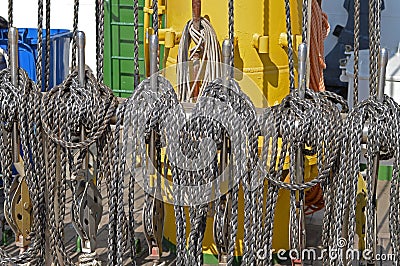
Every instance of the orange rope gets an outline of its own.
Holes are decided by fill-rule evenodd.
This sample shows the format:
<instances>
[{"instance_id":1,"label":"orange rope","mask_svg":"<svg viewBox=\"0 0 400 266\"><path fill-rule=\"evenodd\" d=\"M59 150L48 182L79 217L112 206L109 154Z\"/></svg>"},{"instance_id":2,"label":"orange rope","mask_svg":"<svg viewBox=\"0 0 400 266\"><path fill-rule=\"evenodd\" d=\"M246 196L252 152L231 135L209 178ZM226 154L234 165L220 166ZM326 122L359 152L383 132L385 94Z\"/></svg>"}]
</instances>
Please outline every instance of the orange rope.
<instances>
[{"instance_id":1,"label":"orange rope","mask_svg":"<svg viewBox=\"0 0 400 266\"><path fill-rule=\"evenodd\" d=\"M312 0L312 7L311 20L310 43L310 88L316 91L325 91L325 88L323 75L323 71L326 67L324 56L324 41L328 34L330 29L327 14L323 12L317 0ZM324 206L323 192L321 187L319 184L305 191L305 214L309 215L322 209Z\"/></svg>"},{"instance_id":2,"label":"orange rope","mask_svg":"<svg viewBox=\"0 0 400 266\"><path fill-rule=\"evenodd\" d=\"M317 0L312 0L312 6L311 23L308 24L311 26L310 39L310 88L316 91L325 91L325 88L323 76L323 71L326 67L324 56L324 41L328 34L330 29L327 14L323 12Z\"/></svg>"}]
</instances>

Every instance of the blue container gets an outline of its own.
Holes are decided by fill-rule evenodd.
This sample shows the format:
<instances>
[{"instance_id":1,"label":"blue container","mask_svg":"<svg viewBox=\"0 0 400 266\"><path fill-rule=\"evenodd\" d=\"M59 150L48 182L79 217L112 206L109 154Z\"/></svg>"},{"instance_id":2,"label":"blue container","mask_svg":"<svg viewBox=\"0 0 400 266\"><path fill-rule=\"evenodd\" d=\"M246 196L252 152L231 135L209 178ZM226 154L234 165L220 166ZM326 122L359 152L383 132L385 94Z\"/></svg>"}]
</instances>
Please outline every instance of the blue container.
<instances>
[{"instance_id":1,"label":"blue container","mask_svg":"<svg viewBox=\"0 0 400 266\"><path fill-rule=\"evenodd\" d=\"M50 88L61 83L68 74L69 72L69 58L70 44L73 34L71 31L64 29L52 29L50 32L50 77L49 84ZM35 63L37 59L38 30L34 28L18 28L19 36L19 66L24 69L32 80L36 82L36 68ZM7 52L8 46L8 29L0 29L0 47ZM46 53L45 41L46 33L43 29L43 53ZM43 76L45 69L45 64L43 61ZM43 83L42 91L46 90Z\"/></svg>"}]
</instances>

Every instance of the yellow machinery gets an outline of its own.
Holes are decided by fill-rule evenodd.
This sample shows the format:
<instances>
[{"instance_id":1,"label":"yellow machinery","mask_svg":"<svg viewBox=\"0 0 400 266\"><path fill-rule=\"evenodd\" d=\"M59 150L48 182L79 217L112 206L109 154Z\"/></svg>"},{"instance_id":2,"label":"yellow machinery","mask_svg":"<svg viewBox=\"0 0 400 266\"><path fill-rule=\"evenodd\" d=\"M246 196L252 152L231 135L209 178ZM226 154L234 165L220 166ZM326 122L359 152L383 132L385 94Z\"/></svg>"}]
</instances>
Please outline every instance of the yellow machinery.
<instances>
[{"instance_id":1,"label":"yellow machinery","mask_svg":"<svg viewBox=\"0 0 400 266\"><path fill-rule=\"evenodd\" d=\"M239 71L235 73L235 78L239 83L242 89L250 98L256 107L260 108L278 104L289 92L289 87L287 47L284 1L264 0L235 0L235 66ZM159 30L160 44L164 45L164 67L166 67L166 76L174 86L176 79L174 65L177 61L177 51L182 29L192 16L191 0L161 0L159 4L159 14L164 16L166 27ZM280 190L275 218L274 232L273 245L274 250L289 249L289 191ZM215 30L220 43L228 37L228 1L202 0L201 16L209 20ZM293 42L295 52L301 41L302 1L292 0L291 5ZM217 250L213 242L212 225L212 214L208 219L203 247L205 263L215 263L216 261L210 261L210 255L217 254ZM172 205L165 204L165 222L164 237L171 244L175 244L175 234L174 211ZM306 182L317 175L315 158L307 158L305 174ZM151 30L150 26L151 8L151 0L145 0L144 28L146 36ZM241 256L243 232L243 228L239 227L237 241L236 256ZM240 199L238 213L243 213L243 191L241 190L239 195ZM238 216L238 223L243 225L243 216ZM146 60L148 60L148 52L146 48Z\"/></svg>"}]
</instances>

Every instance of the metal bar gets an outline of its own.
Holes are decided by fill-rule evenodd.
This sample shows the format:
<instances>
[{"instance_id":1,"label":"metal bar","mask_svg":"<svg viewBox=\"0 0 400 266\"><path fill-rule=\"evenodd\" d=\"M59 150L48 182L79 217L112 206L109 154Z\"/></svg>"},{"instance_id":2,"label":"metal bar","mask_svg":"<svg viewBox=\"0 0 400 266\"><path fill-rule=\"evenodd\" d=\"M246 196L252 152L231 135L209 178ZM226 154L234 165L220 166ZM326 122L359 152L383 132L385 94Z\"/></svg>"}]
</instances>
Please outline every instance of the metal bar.
<instances>
[{"instance_id":1,"label":"metal bar","mask_svg":"<svg viewBox=\"0 0 400 266\"><path fill-rule=\"evenodd\" d=\"M130 22L114 22L116 21L112 22L111 21L111 25L124 26L135 26L135 24ZM144 27L144 23L139 23L138 26L140 27Z\"/></svg>"},{"instance_id":2,"label":"metal bar","mask_svg":"<svg viewBox=\"0 0 400 266\"><path fill-rule=\"evenodd\" d=\"M10 68L11 82L14 87L19 87L18 76L18 67L19 69L18 63L19 59L18 58L18 29L14 27L10 27L8 35L8 40L10 43L9 48L10 46ZM12 141L13 153L12 151L13 157L13 162L15 163L19 162L20 152L20 145L18 127L18 123L15 116L15 121L13 122Z\"/></svg>"},{"instance_id":3,"label":"metal bar","mask_svg":"<svg viewBox=\"0 0 400 266\"><path fill-rule=\"evenodd\" d=\"M151 90L154 92L158 92L158 74L157 76L158 69L157 65L158 55L158 48L159 44L157 35L153 34L154 35L149 36L149 41L150 63L150 80ZM154 130L152 130L151 133L149 147L149 155L154 167L154 169L157 169L156 160L156 155L155 138L156 138ZM154 174L153 170L151 170L151 174Z\"/></svg>"},{"instance_id":4,"label":"metal bar","mask_svg":"<svg viewBox=\"0 0 400 266\"><path fill-rule=\"evenodd\" d=\"M223 86L225 90L229 85L230 74L230 70L231 66L230 65L230 61L231 45L229 40L227 39L225 39L222 44L222 55L223 65L222 67L223 71L222 75L223 81Z\"/></svg>"},{"instance_id":5,"label":"metal bar","mask_svg":"<svg viewBox=\"0 0 400 266\"><path fill-rule=\"evenodd\" d=\"M78 54L78 78L79 84L81 87L85 87L85 36L84 32L80 31L78 31L76 38L77 38ZM85 127L81 124L81 140L84 140L86 137L85 131ZM89 157L87 153L85 159L83 166L81 167L84 169L88 169L88 164Z\"/></svg>"},{"instance_id":6,"label":"metal bar","mask_svg":"<svg viewBox=\"0 0 400 266\"><path fill-rule=\"evenodd\" d=\"M130 61L135 59L133 57L117 56L112 56L111 59L120 60L128 60ZM144 61L144 58L139 58L140 61Z\"/></svg>"},{"instance_id":7,"label":"metal bar","mask_svg":"<svg viewBox=\"0 0 400 266\"><path fill-rule=\"evenodd\" d=\"M299 45L298 56L298 78L300 97L304 99L305 95L306 86L307 86L306 82L307 82L306 78L307 68L307 44L303 43Z\"/></svg>"},{"instance_id":8,"label":"metal bar","mask_svg":"<svg viewBox=\"0 0 400 266\"><path fill-rule=\"evenodd\" d=\"M379 63L379 80L377 92L377 102L383 102L384 98L384 93L386 77L386 68L388 61L388 49L382 48L380 52ZM377 192L377 186L378 176L380 161L379 155L376 155L373 159L373 172L372 170L373 175L372 186L373 191L372 198L376 209L377 204L377 200L376 196ZM376 228L377 214L375 211L375 216L374 218L375 222L374 240L374 244L373 246L374 250L373 254L376 254L376 232L377 234ZM375 261L372 263L367 263L367 265L376 265Z\"/></svg>"},{"instance_id":9,"label":"metal bar","mask_svg":"<svg viewBox=\"0 0 400 266\"><path fill-rule=\"evenodd\" d=\"M304 100L305 97L306 84L307 62L307 44L303 43L299 45L298 52L298 81L299 97ZM302 254L302 249L305 248L305 230L304 199L304 191L299 191L298 199L298 203L297 207L298 211L299 232L298 236L299 238L300 254ZM303 168L304 162L303 149L303 145L296 150L296 165L295 169L296 181L298 183L304 183L304 172ZM303 265L301 258L297 263Z\"/></svg>"},{"instance_id":10,"label":"metal bar","mask_svg":"<svg viewBox=\"0 0 400 266\"><path fill-rule=\"evenodd\" d=\"M80 31L78 31L77 34L76 39L77 37L78 55L78 75L79 85L82 87L86 86L85 85L85 36L84 32Z\"/></svg>"}]
</instances>

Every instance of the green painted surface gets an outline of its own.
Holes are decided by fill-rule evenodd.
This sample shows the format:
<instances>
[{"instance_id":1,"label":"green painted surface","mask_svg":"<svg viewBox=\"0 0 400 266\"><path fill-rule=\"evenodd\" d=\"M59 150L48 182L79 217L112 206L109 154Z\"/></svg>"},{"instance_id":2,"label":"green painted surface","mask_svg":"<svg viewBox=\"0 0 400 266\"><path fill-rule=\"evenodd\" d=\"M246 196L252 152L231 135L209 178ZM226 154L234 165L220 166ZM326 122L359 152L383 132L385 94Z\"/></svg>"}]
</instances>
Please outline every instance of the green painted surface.
<instances>
[{"instance_id":1,"label":"green painted surface","mask_svg":"<svg viewBox=\"0 0 400 266\"><path fill-rule=\"evenodd\" d=\"M105 2L105 48L104 71L104 78L105 84L109 86L114 92L116 96L125 98L130 96L134 88L134 62L133 58L134 44L133 6L133 2L128 0L110 0ZM139 62L140 80L144 79L146 74L144 43L144 11L143 13L144 0L139 0ZM160 46L160 58L163 59L163 46ZM162 28L165 23L165 15L162 18ZM152 25L152 19L149 24ZM162 65L162 59L159 64Z\"/></svg>"},{"instance_id":2,"label":"green painted surface","mask_svg":"<svg viewBox=\"0 0 400 266\"><path fill-rule=\"evenodd\" d=\"M104 74L104 82L115 92L116 96L123 97L129 97L133 90L134 74L134 63L133 59L134 39L133 12L133 2L126 0L110 0L105 2L105 51ZM140 47L139 52L139 61L141 80L143 80L145 72L144 49L143 43L144 29L143 25L144 17L143 8L144 4L144 0L139 0L139 43Z\"/></svg>"},{"instance_id":3,"label":"green painted surface","mask_svg":"<svg viewBox=\"0 0 400 266\"><path fill-rule=\"evenodd\" d=\"M218 259L216 255L210 254L203 254L203 259L204 264L213 265L218 265ZM164 238L163 241L163 246L173 253L176 253L176 246L171 242ZM235 257L233 265L240 265L241 259L241 257Z\"/></svg>"},{"instance_id":4,"label":"green painted surface","mask_svg":"<svg viewBox=\"0 0 400 266\"><path fill-rule=\"evenodd\" d=\"M380 165L379 168L378 176L378 180L385 181L390 181L392 178L392 173L393 167L389 165ZM362 171L366 169L366 165L365 164L361 164L360 169Z\"/></svg>"}]
</instances>

